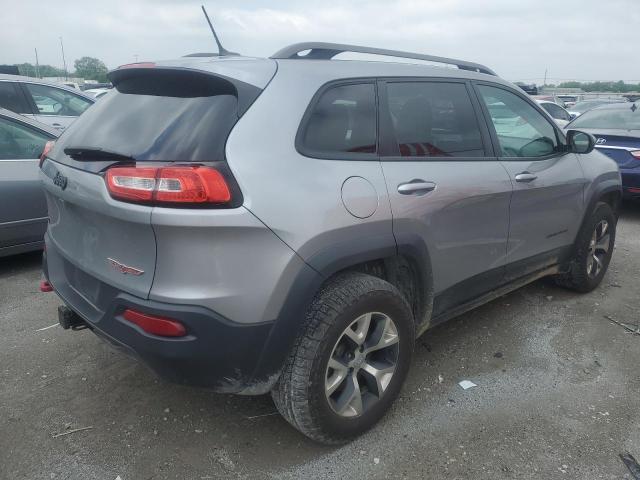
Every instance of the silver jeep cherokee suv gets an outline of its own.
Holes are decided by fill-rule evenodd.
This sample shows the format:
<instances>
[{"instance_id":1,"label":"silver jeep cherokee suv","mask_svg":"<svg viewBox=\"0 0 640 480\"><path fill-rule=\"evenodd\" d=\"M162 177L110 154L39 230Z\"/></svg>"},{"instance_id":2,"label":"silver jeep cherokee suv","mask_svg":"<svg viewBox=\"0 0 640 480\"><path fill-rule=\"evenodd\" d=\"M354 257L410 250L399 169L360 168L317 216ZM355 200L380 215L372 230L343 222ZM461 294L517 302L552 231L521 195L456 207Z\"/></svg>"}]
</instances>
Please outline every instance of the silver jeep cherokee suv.
<instances>
[{"instance_id":1,"label":"silver jeep cherokee suv","mask_svg":"<svg viewBox=\"0 0 640 480\"><path fill-rule=\"evenodd\" d=\"M324 443L341 443L361 434L382 417L397 396L410 365L415 338L437 324L544 276L554 276L559 284L584 293L596 288L605 274L614 245L621 180L616 163L593 149L594 137L578 131L562 132L545 112L521 91L482 65L439 57L337 44L308 43L289 46L267 59L226 56L126 65L109 73L116 90L91 108L61 136L40 167L51 219L46 236L45 276L66 305L58 310L63 327L86 328L134 355L170 381L241 394L271 394L280 413L305 435ZM376 54L443 63L456 68L422 64L334 60L342 52Z\"/></svg>"}]
</instances>

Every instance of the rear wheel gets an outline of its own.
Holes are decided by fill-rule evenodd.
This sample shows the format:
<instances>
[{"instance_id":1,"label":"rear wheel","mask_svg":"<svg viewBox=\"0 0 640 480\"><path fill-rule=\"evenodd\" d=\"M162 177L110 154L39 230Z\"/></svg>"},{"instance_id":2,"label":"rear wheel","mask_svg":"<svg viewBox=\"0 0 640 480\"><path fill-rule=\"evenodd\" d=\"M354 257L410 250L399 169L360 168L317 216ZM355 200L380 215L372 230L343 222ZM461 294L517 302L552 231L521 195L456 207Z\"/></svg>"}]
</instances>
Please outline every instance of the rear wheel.
<instances>
[{"instance_id":1,"label":"rear wheel","mask_svg":"<svg viewBox=\"0 0 640 480\"><path fill-rule=\"evenodd\" d=\"M598 203L592 214L583 227L577 239L573 256L570 263L568 273L556 277L556 282L561 286L584 293L592 291L599 285L606 272L612 256L615 240L617 219L610 205L606 203Z\"/></svg>"},{"instance_id":2,"label":"rear wheel","mask_svg":"<svg viewBox=\"0 0 640 480\"><path fill-rule=\"evenodd\" d=\"M272 393L275 404L281 413L293 426L312 439L327 444L343 443L361 434L370 428L384 415L397 395L407 374L414 346L414 331L411 311L406 301L396 288L384 280L360 273L347 273L334 278L317 295L309 310L304 329L296 341L282 374Z\"/></svg>"}]
</instances>

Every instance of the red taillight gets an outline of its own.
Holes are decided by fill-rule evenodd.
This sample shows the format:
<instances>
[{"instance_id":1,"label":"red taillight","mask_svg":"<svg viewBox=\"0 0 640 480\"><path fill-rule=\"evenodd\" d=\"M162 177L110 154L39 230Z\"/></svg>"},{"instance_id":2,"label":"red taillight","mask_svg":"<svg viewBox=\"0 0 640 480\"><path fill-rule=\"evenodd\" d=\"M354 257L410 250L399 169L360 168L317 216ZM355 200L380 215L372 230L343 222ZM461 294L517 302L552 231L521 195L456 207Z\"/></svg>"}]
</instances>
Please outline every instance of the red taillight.
<instances>
[{"instance_id":1,"label":"red taillight","mask_svg":"<svg viewBox=\"0 0 640 480\"><path fill-rule=\"evenodd\" d=\"M107 187L112 197L117 199L131 201L140 201L145 202L153 200L153 196L156 186L156 177L158 172L158 168L117 167L108 170L106 174Z\"/></svg>"},{"instance_id":2,"label":"red taillight","mask_svg":"<svg viewBox=\"0 0 640 480\"><path fill-rule=\"evenodd\" d=\"M186 330L183 324L175 320L170 319L153 315L147 314L130 309L126 309L123 314L124 319L138 326L144 331L154 335L168 337L181 337L186 335Z\"/></svg>"},{"instance_id":3,"label":"red taillight","mask_svg":"<svg viewBox=\"0 0 640 480\"><path fill-rule=\"evenodd\" d=\"M179 166L175 167L116 167L108 170L106 176L107 186L112 198L133 202L153 203L204 204L225 204L231 200L231 194L228 184L220 172L212 168L201 166Z\"/></svg>"},{"instance_id":4,"label":"red taillight","mask_svg":"<svg viewBox=\"0 0 640 480\"><path fill-rule=\"evenodd\" d=\"M51 284L46 280L41 280L39 286L40 291L43 292L52 292L53 290L53 288Z\"/></svg>"},{"instance_id":5,"label":"red taillight","mask_svg":"<svg viewBox=\"0 0 640 480\"><path fill-rule=\"evenodd\" d=\"M634 151L630 151L630 154L635 158L640 160L640 150L636 150Z\"/></svg>"},{"instance_id":6,"label":"red taillight","mask_svg":"<svg viewBox=\"0 0 640 480\"><path fill-rule=\"evenodd\" d=\"M40 157L39 167L40 166L41 167L46 157L53 147L55 143L55 141L51 140L47 141L45 145L42 153Z\"/></svg>"}]
</instances>

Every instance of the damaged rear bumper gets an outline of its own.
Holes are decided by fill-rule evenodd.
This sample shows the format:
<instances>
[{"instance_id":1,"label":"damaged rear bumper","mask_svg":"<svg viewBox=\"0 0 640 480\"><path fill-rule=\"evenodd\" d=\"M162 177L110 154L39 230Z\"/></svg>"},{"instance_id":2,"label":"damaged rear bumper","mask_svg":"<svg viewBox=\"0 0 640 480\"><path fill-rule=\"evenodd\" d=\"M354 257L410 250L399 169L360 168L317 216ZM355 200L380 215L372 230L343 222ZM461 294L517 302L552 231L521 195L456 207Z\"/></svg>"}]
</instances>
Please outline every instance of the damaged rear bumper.
<instances>
[{"instance_id":1,"label":"damaged rear bumper","mask_svg":"<svg viewBox=\"0 0 640 480\"><path fill-rule=\"evenodd\" d=\"M206 308L195 306L170 304L142 299L118 290L95 278L90 278L62 256L50 242L48 242L43 264L44 274L64 303L84 320L89 329L119 349L139 359L165 380L175 383L203 387L227 393L262 394L268 392L277 378L277 374L256 373L264 360L263 351L275 322L268 322L248 325L235 323ZM125 320L121 315L128 308L177 320L186 327L187 335L179 338L161 337L147 333L137 326Z\"/></svg>"}]
</instances>

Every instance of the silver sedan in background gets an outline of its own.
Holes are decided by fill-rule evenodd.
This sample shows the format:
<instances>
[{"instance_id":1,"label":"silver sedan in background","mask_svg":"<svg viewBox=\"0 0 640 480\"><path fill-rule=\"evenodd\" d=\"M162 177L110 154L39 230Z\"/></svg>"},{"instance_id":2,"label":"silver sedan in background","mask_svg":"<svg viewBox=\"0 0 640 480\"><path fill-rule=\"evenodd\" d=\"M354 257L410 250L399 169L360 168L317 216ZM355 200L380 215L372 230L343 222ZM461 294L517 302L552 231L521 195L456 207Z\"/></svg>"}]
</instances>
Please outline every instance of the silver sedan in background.
<instances>
[{"instance_id":1,"label":"silver sedan in background","mask_svg":"<svg viewBox=\"0 0 640 480\"><path fill-rule=\"evenodd\" d=\"M48 141L55 140L60 134L59 130L5 109L0 108L0 257L43 248L43 236L47 226L47 210L46 201L38 178L39 159Z\"/></svg>"}]
</instances>

